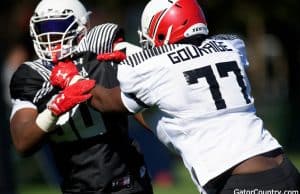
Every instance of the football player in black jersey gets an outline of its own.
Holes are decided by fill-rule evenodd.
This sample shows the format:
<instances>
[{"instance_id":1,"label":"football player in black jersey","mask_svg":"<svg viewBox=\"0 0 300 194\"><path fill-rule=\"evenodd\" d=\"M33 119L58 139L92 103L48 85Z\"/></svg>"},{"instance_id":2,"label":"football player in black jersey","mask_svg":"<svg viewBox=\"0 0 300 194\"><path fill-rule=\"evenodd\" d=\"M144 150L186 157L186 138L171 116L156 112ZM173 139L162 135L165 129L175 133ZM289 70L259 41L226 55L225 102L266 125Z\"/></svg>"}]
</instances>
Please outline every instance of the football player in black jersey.
<instances>
[{"instance_id":1,"label":"football player in black jersey","mask_svg":"<svg viewBox=\"0 0 300 194\"><path fill-rule=\"evenodd\" d=\"M92 96L86 93L91 90L96 83L108 88L114 87L119 84L116 78L116 67L113 61L103 61L100 65L96 63L91 63L89 58L95 58L96 54L92 52L86 43L93 40L83 41L88 29L88 18L90 14L78 0L43 0L38 4L30 21L30 30L38 60L24 62L14 74L10 84L10 89L13 106L10 121L10 128L14 144L18 152L27 155L32 154L45 143L49 144L52 151L56 165L62 177L61 189L63 193L85 193L102 194L112 193L119 194L152 193L152 186L144 164L143 156L137 150L132 141L128 136L127 115L118 113L101 113L88 106L85 102ZM102 29L101 34L89 36L101 41L94 41L94 46L98 46L98 52L111 52L114 40L122 39L123 35L117 25L111 24L103 24L94 29ZM67 80L65 88L53 87L50 83L50 72L59 63L77 65L72 71L77 75L74 80ZM81 41L83 46L81 51L88 51L77 54L78 46ZM61 77L66 76L61 72L57 72ZM101 33L93 29L90 33Z\"/></svg>"}]
</instances>

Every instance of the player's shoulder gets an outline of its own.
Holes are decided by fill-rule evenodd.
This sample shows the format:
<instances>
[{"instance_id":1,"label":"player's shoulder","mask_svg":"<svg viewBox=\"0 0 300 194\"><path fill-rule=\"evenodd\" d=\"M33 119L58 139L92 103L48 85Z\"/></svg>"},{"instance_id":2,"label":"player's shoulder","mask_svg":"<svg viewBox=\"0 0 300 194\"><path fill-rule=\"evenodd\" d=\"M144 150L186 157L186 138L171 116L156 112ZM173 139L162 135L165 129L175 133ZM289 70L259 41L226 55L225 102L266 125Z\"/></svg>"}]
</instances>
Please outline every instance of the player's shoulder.
<instances>
[{"instance_id":1,"label":"player's shoulder","mask_svg":"<svg viewBox=\"0 0 300 194\"><path fill-rule=\"evenodd\" d=\"M10 90L12 98L18 99L17 98L31 99L37 90L43 86L43 84L49 80L49 74L47 68L41 66L42 64L43 66L42 61L36 60L38 61L29 61L25 62L21 65L19 67L14 73L11 79L10 84Z\"/></svg>"},{"instance_id":2,"label":"player's shoulder","mask_svg":"<svg viewBox=\"0 0 300 194\"><path fill-rule=\"evenodd\" d=\"M147 90L147 84L143 81L147 81L147 83L153 82L160 74L159 72L161 72L169 67L173 64L169 57L172 53L181 52L178 50L182 50L188 45L178 44L171 44L165 45L159 47L155 47L150 49L145 49L139 52L133 54L129 56L119 64L117 75L122 90L127 92L132 91L137 88L142 88Z\"/></svg>"},{"instance_id":3,"label":"player's shoulder","mask_svg":"<svg viewBox=\"0 0 300 194\"><path fill-rule=\"evenodd\" d=\"M130 55L124 60L120 63L120 65L124 65L132 67L136 67L146 63L152 62L152 60L160 60L160 57L164 56L162 55L167 55L168 53L173 52L182 47L184 47L184 45L180 44L168 44L170 45L165 45L148 49L145 49L139 52L133 53L135 54Z\"/></svg>"},{"instance_id":4,"label":"player's shoulder","mask_svg":"<svg viewBox=\"0 0 300 194\"><path fill-rule=\"evenodd\" d=\"M230 40L228 41L233 40L243 39L237 34L216 34L218 35L213 35L209 37L210 39L219 40Z\"/></svg>"},{"instance_id":5,"label":"player's shoulder","mask_svg":"<svg viewBox=\"0 0 300 194\"><path fill-rule=\"evenodd\" d=\"M241 36L234 34L220 34L209 37L209 38L218 41L223 41L227 44L231 46L235 51L237 51L242 62L247 68L249 66L249 62L247 58L247 51L245 43L242 38Z\"/></svg>"},{"instance_id":6,"label":"player's shoulder","mask_svg":"<svg viewBox=\"0 0 300 194\"><path fill-rule=\"evenodd\" d=\"M97 25L91 28L88 33L89 38L95 37L93 38L95 39L100 38L103 34L104 32L104 35L109 35L113 36L114 35L121 29L117 24L108 22L103 24Z\"/></svg>"},{"instance_id":7,"label":"player's shoulder","mask_svg":"<svg viewBox=\"0 0 300 194\"><path fill-rule=\"evenodd\" d=\"M42 79L44 76L44 79L47 79L49 76L50 70L48 70L44 65L43 67L42 61L38 60L34 61L27 61L20 65L14 73L11 81L16 81L30 79Z\"/></svg>"},{"instance_id":8,"label":"player's shoulder","mask_svg":"<svg viewBox=\"0 0 300 194\"><path fill-rule=\"evenodd\" d=\"M218 41L222 41L226 42L226 43L231 45L235 48L239 50L245 48L245 44L241 36L237 34L219 34L211 36L207 39Z\"/></svg>"},{"instance_id":9,"label":"player's shoulder","mask_svg":"<svg viewBox=\"0 0 300 194\"><path fill-rule=\"evenodd\" d=\"M80 42L77 48L77 52L79 52L90 51L98 54L99 53L104 53L111 52L113 48L113 43L115 36L116 38L117 33L121 33L123 29L118 26L117 24L111 23L105 23L103 24L94 26L87 34Z\"/></svg>"}]
</instances>

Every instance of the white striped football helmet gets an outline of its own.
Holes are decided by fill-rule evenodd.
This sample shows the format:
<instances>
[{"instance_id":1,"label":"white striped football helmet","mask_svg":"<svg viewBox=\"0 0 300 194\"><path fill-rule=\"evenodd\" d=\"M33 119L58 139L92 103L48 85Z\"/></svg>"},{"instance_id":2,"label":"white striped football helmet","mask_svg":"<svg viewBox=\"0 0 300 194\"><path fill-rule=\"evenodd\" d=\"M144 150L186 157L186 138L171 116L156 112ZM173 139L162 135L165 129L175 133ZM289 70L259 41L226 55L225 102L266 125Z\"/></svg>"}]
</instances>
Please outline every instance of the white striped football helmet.
<instances>
[{"instance_id":1,"label":"white striped football helmet","mask_svg":"<svg viewBox=\"0 0 300 194\"><path fill-rule=\"evenodd\" d=\"M82 4L82 3L77 0L42 0L37 6L35 10L33 15L30 20L30 33L33 40L34 46L36 53L41 59L54 62L65 58L69 56L74 53L78 44L80 40L87 32L90 11L89 13Z\"/></svg>"}]
</instances>

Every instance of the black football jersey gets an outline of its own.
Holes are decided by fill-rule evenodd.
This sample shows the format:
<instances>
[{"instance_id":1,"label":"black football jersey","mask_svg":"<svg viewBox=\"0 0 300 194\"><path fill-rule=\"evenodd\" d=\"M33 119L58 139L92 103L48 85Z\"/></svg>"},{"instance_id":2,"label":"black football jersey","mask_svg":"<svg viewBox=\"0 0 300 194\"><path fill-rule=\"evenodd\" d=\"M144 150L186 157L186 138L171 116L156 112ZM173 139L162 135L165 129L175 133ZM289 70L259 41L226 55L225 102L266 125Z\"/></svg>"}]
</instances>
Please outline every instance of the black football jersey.
<instances>
[{"instance_id":1,"label":"black football jersey","mask_svg":"<svg viewBox=\"0 0 300 194\"><path fill-rule=\"evenodd\" d=\"M114 189L115 182L117 182L123 177L129 177L129 182L125 190L123 189L122 193L130 193L143 191L143 187L133 180L131 176L140 173L140 168L144 163L142 155L135 148L128 137L127 127L128 127L127 115L120 113L101 113L95 110L86 103L83 103L76 106L70 111L60 116L57 122L56 129L51 133L47 139L51 148L59 171L63 178L61 187L63 191L67 193L78 192L105 193ZM49 77L51 70L51 63L41 60L37 60L32 62L26 62L17 69L12 78L10 85L10 90L12 99L18 99L24 101L29 101L37 107L38 112L42 112L46 107L51 98L61 90L50 85ZM117 79L117 64L110 62L100 62L96 60L96 56L92 53L82 53L75 57L74 61L83 77L88 77L96 80L97 84L110 88L120 85Z\"/></svg>"}]
</instances>

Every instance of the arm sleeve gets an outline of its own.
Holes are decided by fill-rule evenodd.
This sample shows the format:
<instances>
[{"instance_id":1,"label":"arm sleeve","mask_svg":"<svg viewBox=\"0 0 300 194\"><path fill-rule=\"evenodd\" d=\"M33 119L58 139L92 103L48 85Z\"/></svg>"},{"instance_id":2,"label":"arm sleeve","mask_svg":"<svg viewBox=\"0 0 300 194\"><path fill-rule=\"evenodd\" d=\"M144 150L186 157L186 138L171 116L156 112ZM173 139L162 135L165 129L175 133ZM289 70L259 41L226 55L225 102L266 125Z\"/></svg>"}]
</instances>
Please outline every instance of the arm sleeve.
<instances>
[{"instance_id":1,"label":"arm sleeve","mask_svg":"<svg viewBox=\"0 0 300 194\"><path fill-rule=\"evenodd\" d=\"M19 110L24 108L28 108L37 109L36 104L35 106L32 102L28 101L23 101L18 99L14 100L13 98L12 103L12 109L10 117L10 121L11 120L15 113Z\"/></svg>"},{"instance_id":2,"label":"arm sleeve","mask_svg":"<svg viewBox=\"0 0 300 194\"><path fill-rule=\"evenodd\" d=\"M145 79L145 78L139 74L137 72L135 68L125 64L121 63L118 68L118 79L120 82L120 87L122 92L121 95L122 101L124 105L130 112L134 113L142 111L144 109L148 108L153 104L152 101L150 90L147 86L147 82L143 80Z\"/></svg>"},{"instance_id":3,"label":"arm sleeve","mask_svg":"<svg viewBox=\"0 0 300 194\"><path fill-rule=\"evenodd\" d=\"M121 98L124 105L127 109L128 111L132 113L136 113L141 111L145 108L142 105L137 102L135 98L132 98L129 94L121 92Z\"/></svg>"}]
</instances>

